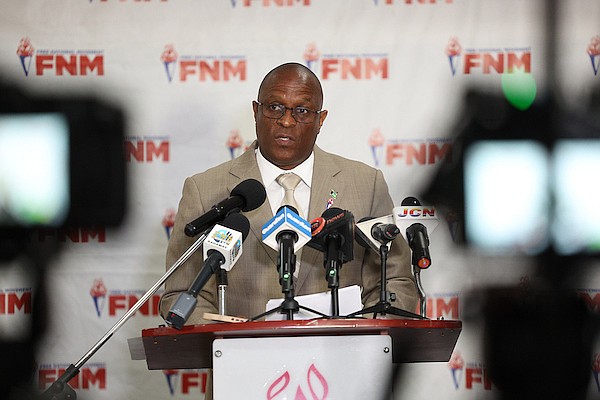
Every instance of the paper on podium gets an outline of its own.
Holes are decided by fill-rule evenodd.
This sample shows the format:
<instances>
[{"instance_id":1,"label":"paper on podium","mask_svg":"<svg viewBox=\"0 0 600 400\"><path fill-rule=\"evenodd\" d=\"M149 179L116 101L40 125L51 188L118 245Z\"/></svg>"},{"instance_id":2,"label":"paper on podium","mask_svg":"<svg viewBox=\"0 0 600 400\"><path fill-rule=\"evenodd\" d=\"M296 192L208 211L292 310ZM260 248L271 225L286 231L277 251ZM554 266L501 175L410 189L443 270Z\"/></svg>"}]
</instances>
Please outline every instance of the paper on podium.
<instances>
[{"instance_id":1,"label":"paper on podium","mask_svg":"<svg viewBox=\"0 0 600 400\"><path fill-rule=\"evenodd\" d=\"M338 289L339 307L339 315L347 315L363 308L361 300L361 291L358 284ZM331 315L331 291L307 295L297 296L294 298L300 305L320 312L326 315ZM298 313L294 315L294 319L300 320L311 319L321 316L303 309L300 309ZM267 302L266 311L279 307L284 299L272 299ZM273 313L266 316L264 320L284 320L287 315L280 313Z\"/></svg>"}]
</instances>

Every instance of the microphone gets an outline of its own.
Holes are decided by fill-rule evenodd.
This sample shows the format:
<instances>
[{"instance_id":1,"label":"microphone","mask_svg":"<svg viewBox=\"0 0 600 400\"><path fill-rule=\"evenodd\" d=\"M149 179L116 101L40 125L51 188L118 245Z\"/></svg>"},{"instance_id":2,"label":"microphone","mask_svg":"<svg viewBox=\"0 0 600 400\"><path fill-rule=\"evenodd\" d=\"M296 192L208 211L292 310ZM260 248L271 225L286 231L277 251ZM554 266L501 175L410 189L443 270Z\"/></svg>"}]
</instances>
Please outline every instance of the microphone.
<instances>
[{"instance_id":1,"label":"microphone","mask_svg":"<svg viewBox=\"0 0 600 400\"><path fill-rule=\"evenodd\" d=\"M307 221L300 217L293 206L281 206L276 215L265 224L262 229L262 238L263 242L273 249L278 251L278 257L277 268L279 272L279 282L282 287L282 291L287 294L293 293L293 277L295 270L296 257L295 253L307 243L311 239L310 227Z\"/></svg>"},{"instance_id":2,"label":"microphone","mask_svg":"<svg viewBox=\"0 0 600 400\"><path fill-rule=\"evenodd\" d=\"M308 242L308 246L326 253L329 246L328 243L335 235L341 237L340 244L342 256L342 264L353 260L353 254L354 222L354 217L351 212L334 207L331 207L324 212L321 217L315 218L311 223L311 231L312 239Z\"/></svg>"},{"instance_id":3,"label":"microphone","mask_svg":"<svg viewBox=\"0 0 600 400\"><path fill-rule=\"evenodd\" d=\"M203 244L203 249L204 259L206 260L212 256L222 258L220 268L226 271L230 271L242 254L242 243L246 238L249 232L250 226L248 219L243 215L239 213L231 213L225 219L222 225L217 224L209 234Z\"/></svg>"},{"instance_id":4,"label":"microphone","mask_svg":"<svg viewBox=\"0 0 600 400\"><path fill-rule=\"evenodd\" d=\"M211 231L203 244L204 250L205 262L188 290L180 294L175 302L171 307L165 319L167 324L178 329L182 328L196 307L197 299L198 294L213 274L220 268L230 270L240 257L242 253L242 243L248 235L250 227L248 219L240 213L232 213L226 217L221 225L217 224Z\"/></svg>"},{"instance_id":5,"label":"microphone","mask_svg":"<svg viewBox=\"0 0 600 400\"><path fill-rule=\"evenodd\" d=\"M311 229L309 223L304 219L298 215L294 207L288 206L282 206L273 218L263 225L262 230L262 241L274 250L279 250L281 237L285 233L291 234L294 239L294 252L300 250L311 238Z\"/></svg>"},{"instance_id":6,"label":"microphone","mask_svg":"<svg viewBox=\"0 0 600 400\"><path fill-rule=\"evenodd\" d=\"M427 230L423 224L419 223L414 223L406 230L407 240L409 245L412 250L412 264L422 269L428 268L431 264L431 259L428 247L429 245L429 240Z\"/></svg>"},{"instance_id":7,"label":"microphone","mask_svg":"<svg viewBox=\"0 0 600 400\"><path fill-rule=\"evenodd\" d=\"M399 227L412 251L412 264L422 269L428 268L431 264L431 259L428 246L429 242L428 231L432 233L438 224L438 220L435 208L431 207L423 207L417 198L413 197L406 197L402 202L400 207L393 208L393 219L395 224Z\"/></svg>"},{"instance_id":8,"label":"microphone","mask_svg":"<svg viewBox=\"0 0 600 400\"><path fill-rule=\"evenodd\" d=\"M391 214L386 216L376 218L372 217L367 217L363 218L356 223L355 238L356 242L363 247L372 249L375 251L379 251L380 246L383 244L373 236L373 231L377 225L384 225L393 224L393 217ZM386 245L390 248L391 244L388 242Z\"/></svg>"},{"instance_id":9,"label":"microphone","mask_svg":"<svg viewBox=\"0 0 600 400\"><path fill-rule=\"evenodd\" d=\"M377 223L371 227L371 232L372 236L382 244L386 244L395 239L400 232L399 228L394 224L389 224Z\"/></svg>"},{"instance_id":10,"label":"microphone","mask_svg":"<svg viewBox=\"0 0 600 400\"><path fill-rule=\"evenodd\" d=\"M223 220L229 212L235 209L239 209L242 211L251 211L261 206L264 202L266 198L266 192L262 183L254 179L248 179L238 184L231 192L230 197L217 203L207 212L185 226L184 232L188 237L193 237L206 230L216 223Z\"/></svg>"}]
</instances>

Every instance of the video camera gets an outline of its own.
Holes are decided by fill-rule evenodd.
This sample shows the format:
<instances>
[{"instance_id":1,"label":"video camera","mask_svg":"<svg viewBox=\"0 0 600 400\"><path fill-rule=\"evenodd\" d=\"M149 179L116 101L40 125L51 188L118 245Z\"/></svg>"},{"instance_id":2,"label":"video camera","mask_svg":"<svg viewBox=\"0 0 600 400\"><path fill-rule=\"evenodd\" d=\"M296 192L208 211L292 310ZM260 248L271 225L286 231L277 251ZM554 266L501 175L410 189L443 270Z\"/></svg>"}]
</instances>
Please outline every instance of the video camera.
<instances>
[{"instance_id":1,"label":"video camera","mask_svg":"<svg viewBox=\"0 0 600 400\"><path fill-rule=\"evenodd\" d=\"M65 96L61 97L32 95L17 88L0 83L0 239L9 238L42 227L90 226L94 225L119 226L124 217L126 208L126 171L123 152L123 141L125 125L125 114L118 108L91 96Z\"/></svg>"}]
</instances>

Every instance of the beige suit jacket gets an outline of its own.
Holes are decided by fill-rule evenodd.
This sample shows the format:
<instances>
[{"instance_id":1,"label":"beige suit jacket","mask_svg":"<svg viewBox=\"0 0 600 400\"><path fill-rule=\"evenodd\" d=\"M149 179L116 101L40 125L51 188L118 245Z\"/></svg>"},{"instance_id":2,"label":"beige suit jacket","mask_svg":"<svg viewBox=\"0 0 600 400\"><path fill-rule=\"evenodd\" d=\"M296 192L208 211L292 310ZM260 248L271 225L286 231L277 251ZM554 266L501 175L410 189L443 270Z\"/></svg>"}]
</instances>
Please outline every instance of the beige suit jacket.
<instances>
[{"instance_id":1,"label":"beige suit jacket","mask_svg":"<svg viewBox=\"0 0 600 400\"><path fill-rule=\"evenodd\" d=\"M338 193L332 206L350 211L357 222L364 217L377 217L392 214L393 204L386 183L381 172L363 163L346 159L314 147L315 158L308 221L313 220L324 212L332 190ZM258 209L243 213L250 221L251 229L243 245L243 255L228 274L227 303L227 315L251 318L264 312L267 301L272 298L283 298L277 268L277 252L261 242L261 228L273 215L267 199ZM190 238L184 235L184 226L207 211L218 202L228 197L232 189L242 181L251 178L262 181L255 155L256 141L250 149L237 158L186 179L174 226L167 250L166 265L168 270L197 238ZM379 301L380 259L378 254L360 246L354 242L354 260L343 265L340 272L340 288L355 284L361 286L363 304L367 307ZM417 296L410 263L410 248L400 235L393 241L387 264L388 290L396 294L397 300L391 305L406 310L416 312ZM298 277L295 281L296 295L324 292L328 290L325 274L323 253L306 246L302 250ZM163 319L180 292L187 291L203 263L202 250L198 251L167 280L160 307ZM217 289L214 275L200 292L196 309L187 322L188 325L209 322L202 319L204 312L217 313Z\"/></svg>"}]
</instances>

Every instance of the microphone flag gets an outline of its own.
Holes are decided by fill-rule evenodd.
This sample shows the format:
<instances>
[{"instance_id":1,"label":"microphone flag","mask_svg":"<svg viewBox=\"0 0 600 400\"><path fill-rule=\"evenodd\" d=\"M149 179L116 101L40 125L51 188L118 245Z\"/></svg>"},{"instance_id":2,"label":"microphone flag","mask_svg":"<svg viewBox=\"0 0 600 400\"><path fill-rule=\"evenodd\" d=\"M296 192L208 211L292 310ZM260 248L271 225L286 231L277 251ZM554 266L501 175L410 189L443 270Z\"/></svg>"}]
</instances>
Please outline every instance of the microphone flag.
<instances>
[{"instance_id":1,"label":"microphone flag","mask_svg":"<svg viewBox=\"0 0 600 400\"><path fill-rule=\"evenodd\" d=\"M419 205L418 206L413 205L409 206L398 206L393 208L393 223L397 225L405 239L408 241L405 230L415 223L420 223L424 225L430 235L433 232L439 223L439 220L437 216L437 210L433 207L427 207Z\"/></svg>"},{"instance_id":2,"label":"microphone flag","mask_svg":"<svg viewBox=\"0 0 600 400\"><path fill-rule=\"evenodd\" d=\"M306 220L302 218L289 207L285 206L280 208L276 215L263 225L262 232L262 241L274 250L279 250L278 234L283 231L292 231L296 233L298 237L294 244L294 252L296 252L304 246L311 238L311 229L310 224Z\"/></svg>"},{"instance_id":3,"label":"microphone flag","mask_svg":"<svg viewBox=\"0 0 600 400\"><path fill-rule=\"evenodd\" d=\"M208 258L210 251L217 251L223 255L225 260L224 261L220 268L229 272L233 266L241 256L243 251L242 244L242 233L234 229L232 229L222 225L216 224L203 244L204 261Z\"/></svg>"}]
</instances>

